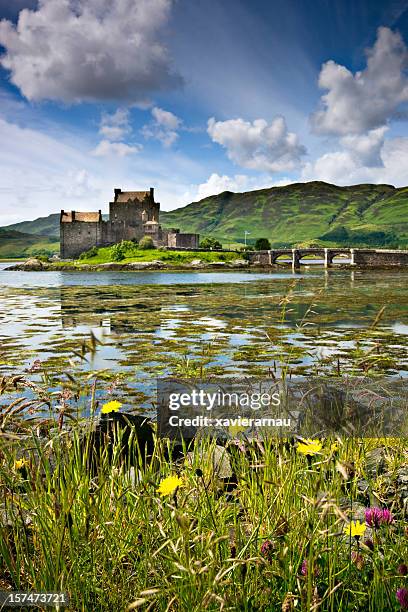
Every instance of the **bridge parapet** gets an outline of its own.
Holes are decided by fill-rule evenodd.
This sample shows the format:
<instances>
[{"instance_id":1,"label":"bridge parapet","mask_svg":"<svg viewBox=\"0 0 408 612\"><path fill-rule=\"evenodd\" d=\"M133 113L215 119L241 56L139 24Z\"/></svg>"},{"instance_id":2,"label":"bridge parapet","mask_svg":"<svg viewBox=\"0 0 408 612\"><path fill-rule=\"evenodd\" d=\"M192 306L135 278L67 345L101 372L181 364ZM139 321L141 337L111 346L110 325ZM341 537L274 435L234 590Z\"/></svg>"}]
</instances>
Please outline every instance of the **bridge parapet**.
<instances>
[{"instance_id":1,"label":"bridge parapet","mask_svg":"<svg viewBox=\"0 0 408 612\"><path fill-rule=\"evenodd\" d=\"M302 258L309 255L314 255L322 257L325 267L330 267L335 257L339 255L347 255L350 259L350 265L354 265L364 267L403 267L408 266L408 251L404 250L378 249L357 249L346 247L336 247L332 248L324 248L276 249L248 252L250 264L264 266L271 266L277 263L277 259L283 255L287 255L291 262L293 268L300 268Z\"/></svg>"}]
</instances>

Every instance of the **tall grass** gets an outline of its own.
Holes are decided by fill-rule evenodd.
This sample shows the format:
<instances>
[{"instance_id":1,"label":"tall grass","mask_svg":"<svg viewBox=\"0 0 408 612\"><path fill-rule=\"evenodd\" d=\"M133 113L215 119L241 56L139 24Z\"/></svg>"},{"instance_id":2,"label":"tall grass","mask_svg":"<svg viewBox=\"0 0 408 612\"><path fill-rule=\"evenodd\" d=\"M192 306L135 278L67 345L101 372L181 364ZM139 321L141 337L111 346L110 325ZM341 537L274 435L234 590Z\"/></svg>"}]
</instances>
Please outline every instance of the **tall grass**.
<instances>
[{"instance_id":1,"label":"tall grass","mask_svg":"<svg viewBox=\"0 0 408 612\"><path fill-rule=\"evenodd\" d=\"M214 440L200 440L183 459L174 462L168 442L156 438L153 455L147 462L132 437L123 457L120 430L112 437L110 450L102 448L97 472L93 477L89 469L91 447L75 428L70 434L55 431L44 444L33 433L23 444L2 443L0 466L0 494L2 513L0 532L0 585L2 589L69 592L71 610L124 610L131 606L147 610L369 610L376 611L398 609L395 591L407 580L398 574L398 566L407 561L406 530L403 513L396 496L390 507L396 520L371 533L369 528L359 542L343 533L343 526L361 516L362 509L358 483L364 475L377 506L381 504L381 478L366 473L366 457L379 442L368 440L325 441L320 454L304 457L291 442L272 440L229 447L228 454L237 485L220 478L214 460ZM391 481L396 468L407 458L407 444L395 439L389 445L386 456ZM158 494L158 485L166 476L178 474L184 484L166 496ZM18 457L28 462L15 464Z\"/></svg>"}]
</instances>

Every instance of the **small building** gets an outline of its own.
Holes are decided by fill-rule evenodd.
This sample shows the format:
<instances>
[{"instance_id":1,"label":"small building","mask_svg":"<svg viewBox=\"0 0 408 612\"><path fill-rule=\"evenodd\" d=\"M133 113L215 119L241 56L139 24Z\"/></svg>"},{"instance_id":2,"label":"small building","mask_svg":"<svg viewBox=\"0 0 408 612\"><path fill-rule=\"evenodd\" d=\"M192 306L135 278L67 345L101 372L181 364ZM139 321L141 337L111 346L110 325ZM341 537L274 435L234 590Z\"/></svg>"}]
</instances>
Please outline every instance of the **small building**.
<instances>
[{"instance_id":1,"label":"small building","mask_svg":"<svg viewBox=\"0 0 408 612\"><path fill-rule=\"evenodd\" d=\"M138 241L145 236L151 236L155 247L198 248L199 244L199 235L192 233L182 233L177 229L166 229L162 228L159 221L160 213L160 203L154 201L154 189L150 187L150 191L130 191L124 192L120 189L114 189L114 199L109 204L109 218L105 221L100 210L96 212L61 211L60 220L60 252L63 259L78 257L81 253L95 247L105 247L126 240L133 240Z\"/></svg>"}]
</instances>

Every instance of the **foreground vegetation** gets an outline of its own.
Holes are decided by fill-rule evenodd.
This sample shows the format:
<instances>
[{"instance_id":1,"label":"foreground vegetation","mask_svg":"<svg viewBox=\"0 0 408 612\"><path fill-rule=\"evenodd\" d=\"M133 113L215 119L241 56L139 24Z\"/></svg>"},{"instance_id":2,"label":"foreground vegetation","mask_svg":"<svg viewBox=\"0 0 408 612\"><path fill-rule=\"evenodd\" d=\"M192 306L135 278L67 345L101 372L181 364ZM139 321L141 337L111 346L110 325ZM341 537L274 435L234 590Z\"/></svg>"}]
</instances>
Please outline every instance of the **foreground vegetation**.
<instances>
[{"instance_id":1,"label":"foreground vegetation","mask_svg":"<svg viewBox=\"0 0 408 612\"><path fill-rule=\"evenodd\" d=\"M407 461L408 444L401 440L343 440L306 443L230 441L223 460L216 454L215 441L203 440L181 459L174 461L168 442L156 439L152 457L146 462L133 437L123 457L119 429L110 447L103 448L97 473L92 475L88 467L92 446L81 440L78 430L65 431L56 427L40 440L33 429L22 445L2 437L0 467L2 515L0 519L0 589L31 591L66 591L71 599L70 610L219 610L392 610L407 609L407 525L402 502L394 488L400 466ZM391 511L382 513L368 508L375 506Z\"/></svg>"}]
</instances>

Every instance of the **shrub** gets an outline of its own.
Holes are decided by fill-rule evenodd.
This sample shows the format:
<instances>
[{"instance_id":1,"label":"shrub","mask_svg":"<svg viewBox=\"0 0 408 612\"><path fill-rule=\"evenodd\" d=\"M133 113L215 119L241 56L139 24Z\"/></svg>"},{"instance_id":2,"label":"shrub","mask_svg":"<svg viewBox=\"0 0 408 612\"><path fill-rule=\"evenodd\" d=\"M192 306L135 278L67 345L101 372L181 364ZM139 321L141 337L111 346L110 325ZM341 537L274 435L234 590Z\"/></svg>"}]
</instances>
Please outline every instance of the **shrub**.
<instances>
[{"instance_id":1,"label":"shrub","mask_svg":"<svg viewBox=\"0 0 408 612\"><path fill-rule=\"evenodd\" d=\"M97 256L99 251L97 247L92 247L92 248L86 251L82 252L79 256L79 260L84 260L92 258L96 256Z\"/></svg>"},{"instance_id":2,"label":"shrub","mask_svg":"<svg viewBox=\"0 0 408 612\"><path fill-rule=\"evenodd\" d=\"M126 249L122 242L117 244L116 244L111 247L110 250L111 257L113 261L120 261L124 259L125 255Z\"/></svg>"},{"instance_id":3,"label":"shrub","mask_svg":"<svg viewBox=\"0 0 408 612\"><path fill-rule=\"evenodd\" d=\"M255 243L255 250L269 250L271 249L271 245L269 240L266 238L258 238Z\"/></svg>"},{"instance_id":4,"label":"shrub","mask_svg":"<svg viewBox=\"0 0 408 612\"><path fill-rule=\"evenodd\" d=\"M217 240L213 238L209 237L207 237L202 240L200 244L200 248L207 249L222 249L222 244Z\"/></svg>"},{"instance_id":5,"label":"shrub","mask_svg":"<svg viewBox=\"0 0 408 612\"><path fill-rule=\"evenodd\" d=\"M140 240L139 244L139 248L145 250L154 248L154 244L152 238L149 236L145 236Z\"/></svg>"}]
</instances>

